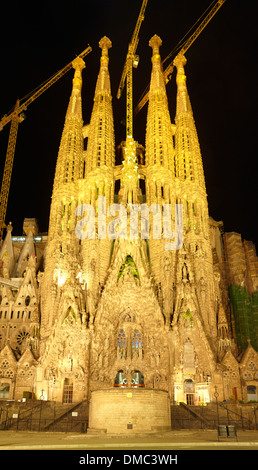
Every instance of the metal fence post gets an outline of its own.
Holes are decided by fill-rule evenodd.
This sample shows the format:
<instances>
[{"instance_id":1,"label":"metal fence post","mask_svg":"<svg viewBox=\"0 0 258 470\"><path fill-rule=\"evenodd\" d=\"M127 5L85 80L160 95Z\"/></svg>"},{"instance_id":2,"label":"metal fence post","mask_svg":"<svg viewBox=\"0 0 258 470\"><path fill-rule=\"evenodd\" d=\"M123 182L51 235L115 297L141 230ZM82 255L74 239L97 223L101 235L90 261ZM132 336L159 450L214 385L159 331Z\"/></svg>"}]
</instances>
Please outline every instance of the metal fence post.
<instances>
[{"instance_id":1,"label":"metal fence post","mask_svg":"<svg viewBox=\"0 0 258 470\"><path fill-rule=\"evenodd\" d=\"M255 428L257 432L258 427L257 426L257 414L256 416L257 407L256 409L254 405L254 416Z\"/></svg>"},{"instance_id":2,"label":"metal fence post","mask_svg":"<svg viewBox=\"0 0 258 470\"><path fill-rule=\"evenodd\" d=\"M38 428L39 432L41 427L41 423L42 409L42 404L43 400L41 400L40 408L39 423L39 430Z\"/></svg>"}]
</instances>

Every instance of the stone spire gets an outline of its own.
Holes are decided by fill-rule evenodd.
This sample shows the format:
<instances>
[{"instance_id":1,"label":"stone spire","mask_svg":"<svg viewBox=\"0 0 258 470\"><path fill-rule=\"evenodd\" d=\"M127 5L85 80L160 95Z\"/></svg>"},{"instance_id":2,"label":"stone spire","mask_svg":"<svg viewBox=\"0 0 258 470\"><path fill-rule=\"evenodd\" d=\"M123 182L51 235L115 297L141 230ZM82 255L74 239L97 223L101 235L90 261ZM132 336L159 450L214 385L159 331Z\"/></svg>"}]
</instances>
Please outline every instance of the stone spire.
<instances>
[{"instance_id":1,"label":"stone spire","mask_svg":"<svg viewBox=\"0 0 258 470\"><path fill-rule=\"evenodd\" d=\"M114 196L115 178L114 174L115 158L115 143L113 119L112 100L110 81L108 66L109 61L108 50L113 45L108 37L103 37L99 43L101 49L100 68L96 85L93 108L90 122L87 133L88 140L87 147L85 154L85 167L84 178L79 181L80 204L90 204L95 211L96 220L95 229L95 239L86 238L81 240L80 252L82 271L81 277L85 281L87 296L87 310L92 322L93 317L94 307L101 294L101 290L100 286L103 286L107 275L110 259L111 241L106 234L106 230L109 220L106 216L107 210L114 201Z\"/></svg>"},{"instance_id":2,"label":"stone spire","mask_svg":"<svg viewBox=\"0 0 258 470\"><path fill-rule=\"evenodd\" d=\"M64 229L64 225L68 226L71 212L71 205L76 196L76 184L80 176L80 171L83 152L83 141L82 128L83 124L82 115L81 95L82 77L81 73L85 65L84 61L78 57L73 62L74 74L72 91L65 119L65 122L61 139L57 161L53 188L49 227L49 240L62 230Z\"/></svg>"},{"instance_id":3,"label":"stone spire","mask_svg":"<svg viewBox=\"0 0 258 470\"><path fill-rule=\"evenodd\" d=\"M105 166L112 167L115 163L115 145L113 121L112 98L111 93L110 80L108 68L109 59L108 54L108 49L111 48L112 44L109 38L104 37L99 41L99 46L102 50L102 53L100 61L100 69L96 85L93 108L88 133L88 145L85 159L86 161L86 178L89 172L98 167Z\"/></svg>"},{"instance_id":4,"label":"stone spire","mask_svg":"<svg viewBox=\"0 0 258 470\"><path fill-rule=\"evenodd\" d=\"M162 69L161 60L159 52L159 48L162 43L161 39L155 34L148 43L153 50L152 61L152 70L150 86L148 111L147 120L146 145L146 165L160 165L173 170L174 164L174 154L172 128L169 112L165 84Z\"/></svg>"},{"instance_id":5,"label":"stone spire","mask_svg":"<svg viewBox=\"0 0 258 470\"><path fill-rule=\"evenodd\" d=\"M74 74L72 91L67 111L57 160L50 212L48 239L46 250L44 280L42 284L41 297L41 328L42 338L48 337L51 331L52 325L59 314L58 305L56 302L56 296L60 296L61 290L66 282L74 279L78 263L77 259L78 241L76 238L75 231L78 184L80 176L80 171L83 154L83 136L82 129L83 125L81 99L82 75L82 70L85 66L84 61L78 57L73 62Z\"/></svg>"},{"instance_id":6,"label":"stone spire","mask_svg":"<svg viewBox=\"0 0 258 470\"><path fill-rule=\"evenodd\" d=\"M174 63L177 68L177 102L175 122L176 124L176 132L175 136L176 148L176 160L175 164L176 168L176 176L181 180L186 180L195 182L198 186L200 192L201 189L205 195L206 193L204 175L200 148L192 110L186 84L186 78L184 68L186 61L185 57L181 53L175 59Z\"/></svg>"},{"instance_id":7,"label":"stone spire","mask_svg":"<svg viewBox=\"0 0 258 470\"><path fill-rule=\"evenodd\" d=\"M79 169L82 156L82 113L81 96L82 78L81 74L82 70L85 66L84 60L78 57L73 62L73 66L75 70L74 74L72 91L66 115L65 122L60 144L56 168L54 186L54 190L59 189L62 184L76 181L79 177Z\"/></svg>"}]
</instances>

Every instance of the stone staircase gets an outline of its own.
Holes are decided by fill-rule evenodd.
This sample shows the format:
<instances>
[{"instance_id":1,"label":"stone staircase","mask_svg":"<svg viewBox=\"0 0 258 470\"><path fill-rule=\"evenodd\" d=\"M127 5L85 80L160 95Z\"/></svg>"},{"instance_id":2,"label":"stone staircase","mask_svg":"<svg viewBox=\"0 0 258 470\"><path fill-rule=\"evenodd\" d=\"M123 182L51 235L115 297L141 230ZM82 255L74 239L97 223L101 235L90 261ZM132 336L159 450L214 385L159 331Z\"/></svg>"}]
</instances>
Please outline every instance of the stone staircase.
<instances>
[{"instance_id":1,"label":"stone staircase","mask_svg":"<svg viewBox=\"0 0 258 470\"><path fill-rule=\"evenodd\" d=\"M225 403L218 403L218 407L216 403L210 403L206 406L192 406L181 403L178 405L171 405L171 423L172 429L216 429L219 424L234 425L239 429L257 429L257 419L255 419L254 413L249 409L249 410L244 407L239 407Z\"/></svg>"}]
</instances>

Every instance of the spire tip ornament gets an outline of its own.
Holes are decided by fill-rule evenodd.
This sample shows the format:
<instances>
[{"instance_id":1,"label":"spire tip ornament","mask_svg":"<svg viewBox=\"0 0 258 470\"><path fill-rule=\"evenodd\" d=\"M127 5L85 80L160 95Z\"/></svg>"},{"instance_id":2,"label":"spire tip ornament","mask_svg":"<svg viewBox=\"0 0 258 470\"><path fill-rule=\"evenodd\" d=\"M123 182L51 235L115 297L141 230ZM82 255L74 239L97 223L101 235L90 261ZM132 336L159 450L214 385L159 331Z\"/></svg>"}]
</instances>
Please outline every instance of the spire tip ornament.
<instances>
[{"instance_id":1,"label":"spire tip ornament","mask_svg":"<svg viewBox=\"0 0 258 470\"><path fill-rule=\"evenodd\" d=\"M109 50L112 46L112 42L111 41L108 37L104 36L104 38L103 36L99 42L99 46L102 50L102 54L101 59L102 61L104 57L104 60L108 59L108 48Z\"/></svg>"},{"instance_id":2,"label":"spire tip ornament","mask_svg":"<svg viewBox=\"0 0 258 470\"><path fill-rule=\"evenodd\" d=\"M159 48L162 44L162 42L161 38L157 35L156 34L150 39L149 44L149 45L153 50L153 56L155 53L159 54Z\"/></svg>"},{"instance_id":3,"label":"spire tip ornament","mask_svg":"<svg viewBox=\"0 0 258 470\"><path fill-rule=\"evenodd\" d=\"M85 64L84 60L80 57L76 57L73 61L72 64L73 68L77 71L78 69L80 72L86 67Z\"/></svg>"},{"instance_id":4,"label":"spire tip ornament","mask_svg":"<svg viewBox=\"0 0 258 470\"><path fill-rule=\"evenodd\" d=\"M184 54L180 53L175 57L174 62L174 64L177 68L177 70L180 66L183 67L186 65L187 61L186 56L185 58Z\"/></svg>"}]
</instances>

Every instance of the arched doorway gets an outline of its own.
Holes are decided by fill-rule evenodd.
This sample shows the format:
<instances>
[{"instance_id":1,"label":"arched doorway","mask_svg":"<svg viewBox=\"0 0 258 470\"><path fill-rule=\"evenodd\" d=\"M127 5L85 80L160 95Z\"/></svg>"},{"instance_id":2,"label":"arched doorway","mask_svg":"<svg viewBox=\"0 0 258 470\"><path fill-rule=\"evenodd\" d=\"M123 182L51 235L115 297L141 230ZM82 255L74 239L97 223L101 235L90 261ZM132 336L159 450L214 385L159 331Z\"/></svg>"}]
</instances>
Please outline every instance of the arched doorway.
<instances>
[{"instance_id":1,"label":"arched doorway","mask_svg":"<svg viewBox=\"0 0 258 470\"><path fill-rule=\"evenodd\" d=\"M195 390L194 383L192 379L186 379L184 382L184 392L186 397L186 401L187 405L194 405L194 394Z\"/></svg>"}]
</instances>

